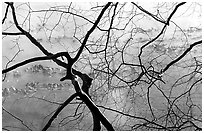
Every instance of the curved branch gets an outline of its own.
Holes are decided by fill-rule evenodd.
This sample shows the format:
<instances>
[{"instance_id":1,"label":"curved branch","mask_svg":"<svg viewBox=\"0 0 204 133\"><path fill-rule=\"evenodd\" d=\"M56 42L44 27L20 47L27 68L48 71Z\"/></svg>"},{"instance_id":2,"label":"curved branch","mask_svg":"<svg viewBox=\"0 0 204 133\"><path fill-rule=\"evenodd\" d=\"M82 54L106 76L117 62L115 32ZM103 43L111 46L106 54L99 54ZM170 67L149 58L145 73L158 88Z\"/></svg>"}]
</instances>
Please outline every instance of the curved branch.
<instances>
[{"instance_id":1,"label":"curved branch","mask_svg":"<svg viewBox=\"0 0 204 133\"><path fill-rule=\"evenodd\" d=\"M202 40L198 41L190 45L190 47L185 50L187 51L183 51L185 52L181 55L179 57L168 64L167 65L163 70L162 73L169 69L170 65L171 66L183 58L193 47L197 45L202 43Z\"/></svg>"},{"instance_id":2,"label":"curved branch","mask_svg":"<svg viewBox=\"0 0 204 133\"><path fill-rule=\"evenodd\" d=\"M157 21L161 22L161 23L165 24L167 23L163 20L159 18L155 15L146 10L142 7L133 2L131 2L131 3L141 10L143 12L147 14L153 18Z\"/></svg>"},{"instance_id":3,"label":"curved branch","mask_svg":"<svg viewBox=\"0 0 204 133\"><path fill-rule=\"evenodd\" d=\"M150 16L156 20L166 25L169 25L170 20L176 11L177 11L178 7L186 3L187 2L182 2L177 5L176 6L173 11L170 15L166 21L162 20L155 15L146 10L140 6L139 7L136 3L132 2L131 3L133 4L142 11Z\"/></svg>"},{"instance_id":4,"label":"curved branch","mask_svg":"<svg viewBox=\"0 0 204 133\"><path fill-rule=\"evenodd\" d=\"M53 55L41 57L36 57L25 60L10 67L6 69L2 70L2 74L6 73L19 67L27 64L32 62L44 60L48 60L57 58L61 56L67 56L68 53L66 52L61 52Z\"/></svg>"},{"instance_id":5,"label":"curved branch","mask_svg":"<svg viewBox=\"0 0 204 133\"><path fill-rule=\"evenodd\" d=\"M179 7L187 2L182 2L177 5L176 6L173 11L168 18L166 22L166 23L169 27L169 24L170 20L177 10L178 8Z\"/></svg>"}]
</instances>

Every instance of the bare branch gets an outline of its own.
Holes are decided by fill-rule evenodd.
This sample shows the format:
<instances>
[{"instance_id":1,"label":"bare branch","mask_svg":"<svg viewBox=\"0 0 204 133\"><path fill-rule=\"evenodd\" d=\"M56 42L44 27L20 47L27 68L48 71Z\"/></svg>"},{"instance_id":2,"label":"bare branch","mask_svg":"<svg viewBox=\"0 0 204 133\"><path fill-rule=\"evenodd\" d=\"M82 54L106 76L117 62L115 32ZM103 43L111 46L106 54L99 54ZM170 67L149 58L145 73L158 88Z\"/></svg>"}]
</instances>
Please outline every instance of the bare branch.
<instances>
[{"instance_id":1,"label":"bare branch","mask_svg":"<svg viewBox=\"0 0 204 133\"><path fill-rule=\"evenodd\" d=\"M171 62L164 68L162 72L164 72L169 69L170 65L171 66L180 60L189 52L190 52L190 51L193 47L197 45L202 44L202 40L200 41L198 41L190 45L190 47L185 50L183 54L182 54L176 59Z\"/></svg>"},{"instance_id":2,"label":"bare branch","mask_svg":"<svg viewBox=\"0 0 204 133\"><path fill-rule=\"evenodd\" d=\"M57 58L61 56L66 56L69 54L66 52L60 52L58 53L53 55L41 57L36 57L28 59L16 64L13 66L6 69L2 70L2 73L6 73L17 68L32 62L46 60L51 60L52 58L52 60Z\"/></svg>"},{"instance_id":3,"label":"bare branch","mask_svg":"<svg viewBox=\"0 0 204 133\"><path fill-rule=\"evenodd\" d=\"M12 33L6 32L2 32L2 35L24 35L24 34L20 32L18 33Z\"/></svg>"},{"instance_id":4,"label":"bare branch","mask_svg":"<svg viewBox=\"0 0 204 133\"><path fill-rule=\"evenodd\" d=\"M64 108L77 96L77 93L75 93L69 97L64 103L62 103L53 115L49 120L47 124L46 124L42 130L42 131L46 131L51 125L51 124L58 115L62 110Z\"/></svg>"},{"instance_id":5,"label":"bare branch","mask_svg":"<svg viewBox=\"0 0 204 133\"><path fill-rule=\"evenodd\" d=\"M2 21L2 23L3 25L7 17L9 5L7 5L4 17Z\"/></svg>"},{"instance_id":6,"label":"bare branch","mask_svg":"<svg viewBox=\"0 0 204 133\"><path fill-rule=\"evenodd\" d=\"M91 28L87 33L85 37L79 50L76 56L75 56L74 60L77 61L84 48L89 37L96 27L100 21L104 13L109 6L110 6L111 2L110 2L106 4L102 10L94 24Z\"/></svg>"}]
</instances>

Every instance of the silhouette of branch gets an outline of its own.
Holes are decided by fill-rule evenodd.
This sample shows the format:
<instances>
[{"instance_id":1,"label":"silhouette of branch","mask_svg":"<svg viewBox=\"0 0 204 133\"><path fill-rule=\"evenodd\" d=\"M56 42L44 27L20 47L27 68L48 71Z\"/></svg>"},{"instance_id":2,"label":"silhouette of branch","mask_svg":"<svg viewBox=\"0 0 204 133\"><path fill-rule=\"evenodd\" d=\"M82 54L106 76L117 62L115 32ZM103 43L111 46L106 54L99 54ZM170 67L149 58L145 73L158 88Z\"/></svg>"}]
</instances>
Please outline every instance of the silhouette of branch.
<instances>
[{"instance_id":1,"label":"silhouette of branch","mask_svg":"<svg viewBox=\"0 0 204 133\"><path fill-rule=\"evenodd\" d=\"M146 10L140 6L139 7L136 3L132 2L131 3L133 4L142 11L150 16L156 20L166 25L169 25L170 20L176 11L177 11L178 7L186 3L187 2L182 2L177 5L176 6L173 11L170 15L166 21L162 20L155 15Z\"/></svg>"},{"instance_id":2,"label":"silhouette of branch","mask_svg":"<svg viewBox=\"0 0 204 133\"><path fill-rule=\"evenodd\" d=\"M6 73L17 68L32 62L46 60L54 59L59 57L62 56L67 56L68 53L66 52L60 52L58 53L53 55L41 57L36 57L28 59L14 65L13 66L3 70L2 72L3 73L1 74Z\"/></svg>"},{"instance_id":3,"label":"silhouette of branch","mask_svg":"<svg viewBox=\"0 0 204 133\"><path fill-rule=\"evenodd\" d=\"M142 7L133 2L130 2L133 4L143 12L147 14L156 20L164 24L165 24L167 23L163 20L159 18L155 15L146 10Z\"/></svg>"},{"instance_id":4,"label":"silhouette of branch","mask_svg":"<svg viewBox=\"0 0 204 133\"><path fill-rule=\"evenodd\" d=\"M4 17L2 21L2 25L4 23L7 17L9 5L7 5Z\"/></svg>"},{"instance_id":5,"label":"silhouette of branch","mask_svg":"<svg viewBox=\"0 0 204 133\"><path fill-rule=\"evenodd\" d=\"M167 19L165 24L159 34L151 40L149 41L140 48L140 52L138 56L140 65L143 66L141 56L143 52L143 49L150 44L155 41L164 33L166 28L167 28L168 25L169 27L169 22L171 19L173 15L174 15L178 8L179 7L184 4L186 3L184 2L182 2L177 5L176 6L173 11L169 16ZM141 67L142 72L145 73L146 69L144 67L144 71L142 67Z\"/></svg>"},{"instance_id":6,"label":"silhouette of branch","mask_svg":"<svg viewBox=\"0 0 204 133\"><path fill-rule=\"evenodd\" d=\"M50 10L43 10L31 11L34 12L57 12L68 13L74 16L76 16L85 20L93 24L94 24L94 22L83 16L76 13L75 13L68 11L58 10L52 9L48 9ZM107 30L100 28L97 24L97 28L102 31L106 31Z\"/></svg>"},{"instance_id":7,"label":"silhouette of branch","mask_svg":"<svg viewBox=\"0 0 204 133\"><path fill-rule=\"evenodd\" d=\"M152 120L152 121L149 120L144 117L141 117L129 114L116 110L108 107L100 106L102 105L97 105L97 107L104 108L104 109L112 111L118 113L118 114L122 114L122 115L137 119L146 121L146 122L154 125L162 128L163 129L167 129L165 127L161 125L156 123Z\"/></svg>"},{"instance_id":8,"label":"silhouette of branch","mask_svg":"<svg viewBox=\"0 0 204 133\"><path fill-rule=\"evenodd\" d=\"M7 110L6 111L5 107L2 106L2 111L4 111L10 115L17 120L21 122L23 126L25 126L28 130L32 131L32 129L20 118L13 114Z\"/></svg>"},{"instance_id":9,"label":"silhouette of branch","mask_svg":"<svg viewBox=\"0 0 204 133\"><path fill-rule=\"evenodd\" d=\"M77 93L75 93L72 95L60 106L59 107L53 115L49 120L47 124L46 124L42 130L42 131L46 131L51 125L51 124L53 121L58 115L62 110L62 109L68 105L77 95Z\"/></svg>"},{"instance_id":10,"label":"silhouette of branch","mask_svg":"<svg viewBox=\"0 0 204 133\"><path fill-rule=\"evenodd\" d=\"M20 32L18 33L12 33L6 32L2 32L2 35L24 35L24 34Z\"/></svg>"},{"instance_id":11,"label":"silhouette of branch","mask_svg":"<svg viewBox=\"0 0 204 133\"><path fill-rule=\"evenodd\" d=\"M170 20L175 13L179 7L186 3L187 2L182 2L177 5L176 6L173 11L168 18L166 22L166 23L169 27L169 24Z\"/></svg>"},{"instance_id":12,"label":"silhouette of branch","mask_svg":"<svg viewBox=\"0 0 204 133\"><path fill-rule=\"evenodd\" d=\"M78 95L86 105L89 109L91 112L93 116L94 122L94 130L100 130L100 127L97 126L100 126L99 122L100 122L105 126L108 131L114 131L114 129L107 119L106 118L100 111L97 107L91 100L88 96L87 94L82 91L81 90L78 83L75 79L72 80L72 84L74 85L76 92L77 90Z\"/></svg>"},{"instance_id":13,"label":"silhouette of branch","mask_svg":"<svg viewBox=\"0 0 204 133\"><path fill-rule=\"evenodd\" d=\"M191 49L195 46L202 43L202 40L201 40L199 41L198 41L190 45L190 47L185 50L183 54L179 56L179 57L168 64L167 65L163 70L162 72L164 72L169 69L170 65L171 66L180 60L189 52L190 52Z\"/></svg>"},{"instance_id":14,"label":"silhouette of branch","mask_svg":"<svg viewBox=\"0 0 204 133\"><path fill-rule=\"evenodd\" d=\"M78 58L80 57L80 55L82 52L84 48L89 37L94 30L96 28L102 17L107 8L110 6L111 2L108 2L104 7L98 17L94 24L91 28L87 33L85 37L79 50L77 54L74 59L75 61L79 59Z\"/></svg>"}]
</instances>

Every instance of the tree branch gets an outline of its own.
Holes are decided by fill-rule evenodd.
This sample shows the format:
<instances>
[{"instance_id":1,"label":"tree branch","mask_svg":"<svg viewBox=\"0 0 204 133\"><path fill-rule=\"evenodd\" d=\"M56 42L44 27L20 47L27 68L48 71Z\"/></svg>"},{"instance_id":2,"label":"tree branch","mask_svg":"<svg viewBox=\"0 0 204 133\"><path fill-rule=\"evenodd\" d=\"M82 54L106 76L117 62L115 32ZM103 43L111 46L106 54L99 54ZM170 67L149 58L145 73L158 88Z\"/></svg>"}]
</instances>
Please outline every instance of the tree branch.
<instances>
[{"instance_id":1,"label":"tree branch","mask_svg":"<svg viewBox=\"0 0 204 133\"><path fill-rule=\"evenodd\" d=\"M94 129L97 130L101 128L95 126L99 125L99 121L105 126L108 131L114 131L114 129L107 119L106 118L100 111L97 107L91 100L88 96L87 94L82 91L81 90L78 83L75 79L72 80L72 84L74 85L76 92L77 90L78 95L83 101L90 110L93 116L94 120L94 122L97 122L93 124L95 125Z\"/></svg>"},{"instance_id":2,"label":"tree branch","mask_svg":"<svg viewBox=\"0 0 204 133\"><path fill-rule=\"evenodd\" d=\"M7 17L9 5L7 5L4 17L2 21L2 25L4 23Z\"/></svg>"},{"instance_id":3,"label":"tree branch","mask_svg":"<svg viewBox=\"0 0 204 133\"><path fill-rule=\"evenodd\" d=\"M168 18L166 22L166 23L169 27L169 24L170 20L175 13L179 7L186 3L187 2L182 2L177 5L176 6L173 11Z\"/></svg>"},{"instance_id":4,"label":"tree branch","mask_svg":"<svg viewBox=\"0 0 204 133\"><path fill-rule=\"evenodd\" d=\"M74 59L76 62L80 56L80 55L82 52L89 37L94 30L97 26L100 21L100 20L102 17L107 8L110 6L111 2L108 2L102 10L94 24L91 28L87 33L85 37L79 50L77 54Z\"/></svg>"},{"instance_id":5,"label":"tree branch","mask_svg":"<svg viewBox=\"0 0 204 133\"><path fill-rule=\"evenodd\" d=\"M169 69L170 65L171 66L180 60L189 52L190 52L191 49L195 46L199 44L202 44L202 40L198 41L190 45L190 47L185 50L183 54L179 56L179 57L168 64L167 65L163 70L162 72L164 72Z\"/></svg>"},{"instance_id":6,"label":"tree branch","mask_svg":"<svg viewBox=\"0 0 204 133\"><path fill-rule=\"evenodd\" d=\"M11 7L12 11L12 15L13 17L14 23L19 30L25 35L26 35L27 38L36 46L46 55L48 56L52 56L53 54L47 51L37 40L33 37L32 36L29 32L27 32L18 25L20 24L18 24L15 12L15 9L13 5L13 2L7 2L7 4ZM57 64L62 67L67 68L67 63L65 63L57 59L53 59L53 61ZM82 73L72 68L72 72L77 75L81 78L82 74L81 76ZM67 57L68 59L68 54Z\"/></svg>"},{"instance_id":7,"label":"tree branch","mask_svg":"<svg viewBox=\"0 0 204 133\"><path fill-rule=\"evenodd\" d=\"M28 59L14 65L13 66L6 69L2 70L2 74L6 73L19 67L27 64L33 62L37 61L48 60L57 58L61 56L67 56L68 53L66 52L60 52L58 53L53 55L41 57L36 57Z\"/></svg>"},{"instance_id":8,"label":"tree branch","mask_svg":"<svg viewBox=\"0 0 204 133\"><path fill-rule=\"evenodd\" d=\"M6 32L2 32L2 35L25 35L21 32L13 33Z\"/></svg>"},{"instance_id":9,"label":"tree branch","mask_svg":"<svg viewBox=\"0 0 204 133\"><path fill-rule=\"evenodd\" d=\"M153 18L157 21L162 22L160 23L166 24L165 21L159 18L155 15L146 10L140 6L139 7L136 3L132 2L131 3L133 4L143 12L147 14Z\"/></svg>"},{"instance_id":10,"label":"tree branch","mask_svg":"<svg viewBox=\"0 0 204 133\"><path fill-rule=\"evenodd\" d=\"M58 115L62 110L62 109L68 105L77 95L77 93L75 93L69 97L56 111L53 115L49 120L47 124L46 124L42 130L42 131L46 131L51 125L51 124L53 121Z\"/></svg>"}]
</instances>

